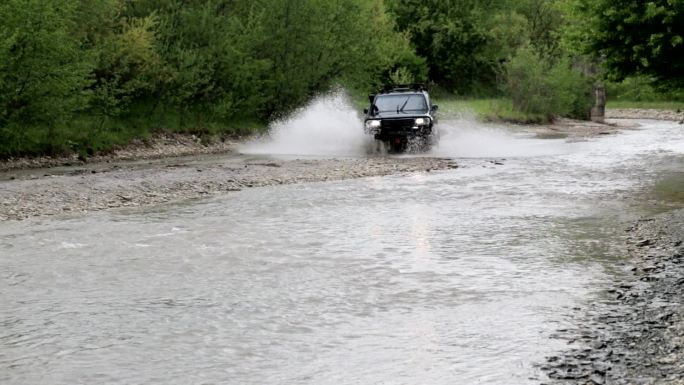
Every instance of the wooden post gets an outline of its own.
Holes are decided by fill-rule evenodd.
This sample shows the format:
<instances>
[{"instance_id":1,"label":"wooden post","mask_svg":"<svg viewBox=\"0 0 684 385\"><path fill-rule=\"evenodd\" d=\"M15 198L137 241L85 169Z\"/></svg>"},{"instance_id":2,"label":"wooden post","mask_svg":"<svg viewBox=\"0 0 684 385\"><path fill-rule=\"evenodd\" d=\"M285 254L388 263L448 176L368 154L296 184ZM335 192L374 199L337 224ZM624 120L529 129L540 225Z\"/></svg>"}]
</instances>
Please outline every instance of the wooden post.
<instances>
[{"instance_id":1,"label":"wooden post","mask_svg":"<svg viewBox=\"0 0 684 385\"><path fill-rule=\"evenodd\" d=\"M591 120L595 122L604 123L605 121L605 116L606 94L605 87L602 83L598 83L594 86L594 90L595 98L594 105L591 110Z\"/></svg>"}]
</instances>

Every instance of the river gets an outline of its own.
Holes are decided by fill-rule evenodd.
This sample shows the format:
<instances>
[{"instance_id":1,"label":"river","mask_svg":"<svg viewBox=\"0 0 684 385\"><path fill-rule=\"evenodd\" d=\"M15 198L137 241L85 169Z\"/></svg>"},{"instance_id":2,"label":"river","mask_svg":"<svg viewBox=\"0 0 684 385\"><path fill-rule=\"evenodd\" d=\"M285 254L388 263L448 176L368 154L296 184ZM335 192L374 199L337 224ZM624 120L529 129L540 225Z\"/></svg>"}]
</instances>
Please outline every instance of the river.
<instances>
[{"instance_id":1,"label":"river","mask_svg":"<svg viewBox=\"0 0 684 385\"><path fill-rule=\"evenodd\" d=\"M639 217L682 204L669 198L684 179L684 128L675 123L644 121L641 128L583 141L543 139L499 129L458 129L458 122L444 123L449 129L435 155L454 157L461 168L447 171L250 189L181 204L102 212L83 216L40 218L0 223L0 383L8 384L536 384L544 379L537 365L564 347L564 342L549 337L570 324L573 307L595 298L603 285L621 274L624 229Z\"/></svg>"}]
</instances>

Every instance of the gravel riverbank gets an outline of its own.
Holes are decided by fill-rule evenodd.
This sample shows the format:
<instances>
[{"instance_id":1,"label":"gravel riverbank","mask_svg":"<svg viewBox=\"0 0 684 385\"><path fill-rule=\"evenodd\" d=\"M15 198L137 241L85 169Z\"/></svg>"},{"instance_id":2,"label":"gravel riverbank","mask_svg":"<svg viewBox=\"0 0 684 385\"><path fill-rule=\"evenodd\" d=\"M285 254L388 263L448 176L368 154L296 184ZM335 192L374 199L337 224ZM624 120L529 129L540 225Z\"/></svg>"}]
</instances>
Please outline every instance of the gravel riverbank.
<instances>
[{"instance_id":1,"label":"gravel riverbank","mask_svg":"<svg viewBox=\"0 0 684 385\"><path fill-rule=\"evenodd\" d=\"M344 179L455 168L455 163L448 159L428 157L388 157L376 156L354 159L275 160L244 157L236 153L237 142L223 141L204 143L194 136L174 135L160 135L145 142L135 143L110 153L91 157L87 163L74 156L58 158L43 157L14 159L0 162L0 220L19 220L31 217L71 213L82 213L120 207L135 207L198 198L224 191L235 191L251 187ZM618 126L566 120L561 120L551 126L528 126L525 130L543 137L586 137L617 132Z\"/></svg>"},{"instance_id":2,"label":"gravel riverbank","mask_svg":"<svg viewBox=\"0 0 684 385\"><path fill-rule=\"evenodd\" d=\"M684 209L641 220L628 230L627 247L630 265L626 267L626 277L606 290L602 299L578 310L577 328L559 331L558 338L568 340L570 348L561 355L548 357L548 361L542 368L555 384L684 384L684 307L682 303L684 296Z\"/></svg>"},{"instance_id":3,"label":"gravel riverbank","mask_svg":"<svg viewBox=\"0 0 684 385\"><path fill-rule=\"evenodd\" d=\"M623 109L606 109L606 118L613 119L640 119L663 120L676 121L680 122L684 120L684 112L672 110L648 109L627 108Z\"/></svg>"},{"instance_id":4,"label":"gravel riverbank","mask_svg":"<svg viewBox=\"0 0 684 385\"><path fill-rule=\"evenodd\" d=\"M37 169L1 174L0 205L0 220L23 219L31 217L69 213L80 213L120 207L133 207L171 202L203 197L221 192L240 190L246 188L272 185L335 180L456 168L455 164L449 159L417 157L408 158L396 157L374 157L361 159L273 160L224 155L204 159L193 157L167 159L163 162L118 163L110 164L104 163L60 169Z\"/></svg>"},{"instance_id":5,"label":"gravel riverbank","mask_svg":"<svg viewBox=\"0 0 684 385\"><path fill-rule=\"evenodd\" d=\"M215 140L204 142L194 135L176 134L159 134L146 140L136 140L128 145L106 153L91 156L84 160L76 154L60 156L47 156L15 158L6 160L0 160L0 172L22 169L55 167L119 161L146 160L186 156L230 153L234 151L236 142L229 140Z\"/></svg>"}]
</instances>

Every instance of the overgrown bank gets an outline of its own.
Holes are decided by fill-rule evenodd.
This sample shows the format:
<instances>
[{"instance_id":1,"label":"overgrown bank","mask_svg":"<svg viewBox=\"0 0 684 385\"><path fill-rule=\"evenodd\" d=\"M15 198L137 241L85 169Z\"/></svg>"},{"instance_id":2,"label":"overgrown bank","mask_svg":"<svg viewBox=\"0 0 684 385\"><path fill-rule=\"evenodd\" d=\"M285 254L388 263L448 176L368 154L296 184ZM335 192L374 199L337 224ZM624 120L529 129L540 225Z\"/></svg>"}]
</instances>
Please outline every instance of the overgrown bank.
<instances>
[{"instance_id":1,"label":"overgrown bank","mask_svg":"<svg viewBox=\"0 0 684 385\"><path fill-rule=\"evenodd\" d=\"M428 82L432 89L463 98L510 98L512 112L535 121L547 121L556 116L587 119L593 99L593 87L608 77L616 82L607 88L641 100L680 98L683 81L679 70L684 44L680 22L684 14L676 2L664 0L645 2L630 0L511 0L493 1L469 0L222 0L200 1L172 0L4 0L0 6L0 157L78 154L83 158L161 133L189 133L200 137L237 135L265 129L268 123L291 112L318 94L340 86L359 96L383 83Z\"/></svg>"},{"instance_id":2,"label":"overgrown bank","mask_svg":"<svg viewBox=\"0 0 684 385\"><path fill-rule=\"evenodd\" d=\"M439 101L440 111L448 116L465 116L488 122L503 122L519 124L547 126L554 121L564 121L558 117L549 119L548 115L522 112L514 108L512 99L506 98L466 99L451 97ZM684 102L623 102L609 105L606 109L605 117L609 119L647 119L677 121L678 122L684 120Z\"/></svg>"},{"instance_id":3,"label":"overgrown bank","mask_svg":"<svg viewBox=\"0 0 684 385\"><path fill-rule=\"evenodd\" d=\"M422 65L405 35L394 30L394 25L381 0L355 0L340 2L317 0L196 1L166 0L91 0L8 0L0 3L0 137L0 158L49 154L79 153L83 157L128 143L131 139L145 139L158 132L204 135L233 135L263 129L268 121L283 115L306 102L310 97L337 84L343 84L351 88L370 85L387 78L394 68Z\"/></svg>"}]
</instances>

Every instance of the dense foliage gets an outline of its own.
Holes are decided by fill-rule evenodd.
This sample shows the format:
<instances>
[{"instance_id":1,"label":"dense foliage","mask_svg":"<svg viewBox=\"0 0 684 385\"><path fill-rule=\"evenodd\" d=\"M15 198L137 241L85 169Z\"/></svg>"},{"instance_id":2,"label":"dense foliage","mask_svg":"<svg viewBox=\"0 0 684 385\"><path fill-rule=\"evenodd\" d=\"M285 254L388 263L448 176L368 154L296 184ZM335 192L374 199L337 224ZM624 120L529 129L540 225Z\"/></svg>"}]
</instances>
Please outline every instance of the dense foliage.
<instances>
[{"instance_id":1,"label":"dense foliage","mask_svg":"<svg viewBox=\"0 0 684 385\"><path fill-rule=\"evenodd\" d=\"M583 72L573 67L567 57L556 60L544 59L542 55L530 47L522 47L507 65L508 74L506 88L513 102L513 107L517 110L529 115L538 117L543 121L550 120L554 115L571 117L581 119L588 119L593 102L592 95L592 79Z\"/></svg>"},{"instance_id":2,"label":"dense foliage","mask_svg":"<svg viewBox=\"0 0 684 385\"><path fill-rule=\"evenodd\" d=\"M424 62L414 52L407 38L396 30L381 0L135 0L7 0L0 3L0 123L0 157L46 152L53 153L72 149L89 152L104 148L120 139L142 136L152 128L207 130L240 127L267 121L300 105L313 95L337 84L363 89L383 81L400 68L410 68L416 74L424 73Z\"/></svg>"},{"instance_id":3,"label":"dense foliage","mask_svg":"<svg viewBox=\"0 0 684 385\"><path fill-rule=\"evenodd\" d=\"M557 115L587 117L592 85L601 75L602 63L616 80L633 75L675 88L683 88L682 0L236 0L2 0L0 10L0 157L76 151L84 155L143 137L158 129L200 133L233 133L263 124L304 104L314 95L340 85L358 94L385 82L428 81L439 90L462 97L483 96L511 97L516 111L549 117Z\"/></svg>"},{"instance_id":4,"label":"dense foliage","mask_svg":"<svg viewBox=\"0 0 684 385\"><path fill-rule=\"evenodd\" d=\"M498 86L505 73L504 65L515 53L518 48L530 44L546 55L558 55L558 41L556 33L561 25L561 13L547 0L388 0L388 7L396 19L396 24L401 31L408 32L418 54L427 59L430 80L448 91L463 95L491 94L498 92Z\"/></svg>"},{"instance_id":5,"label":"dense foliage","mask_svg":"<svg viewBox=\"0 0 684 385\"><path fill-rule=\"evenodd\" d=\"M572 42L583 49L584 53L592 55L604 64L610 78L617 80L622 80L630 76L640 75L653 78L661 86L671 88L684 88L684 11L684 0L572 0L573 10L577 18L581 18L582 29L575 28Z\"/></svg>"}]
</instances>

